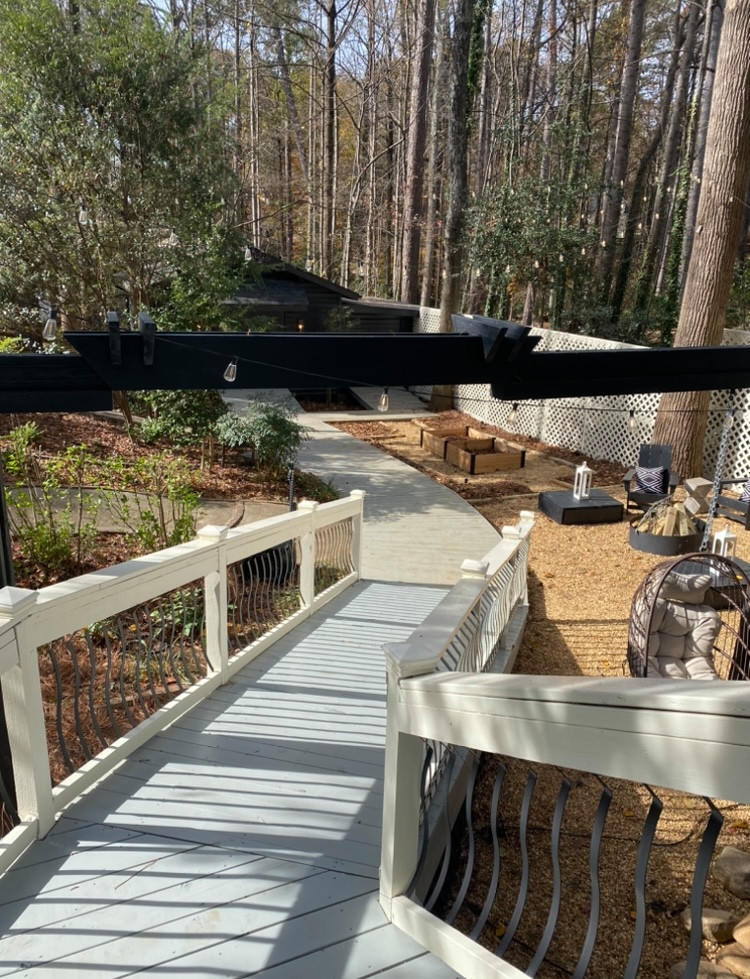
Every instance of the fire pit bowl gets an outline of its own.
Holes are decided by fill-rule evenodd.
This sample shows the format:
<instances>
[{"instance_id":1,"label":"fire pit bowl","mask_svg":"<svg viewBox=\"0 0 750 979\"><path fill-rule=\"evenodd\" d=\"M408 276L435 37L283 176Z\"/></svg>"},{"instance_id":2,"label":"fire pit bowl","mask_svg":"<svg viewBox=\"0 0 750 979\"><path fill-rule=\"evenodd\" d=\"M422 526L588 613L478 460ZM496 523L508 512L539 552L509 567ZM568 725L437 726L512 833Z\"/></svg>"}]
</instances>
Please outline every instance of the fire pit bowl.
<instances>
[{"instance_id":1,"label":"fire pit bowl","mask_svg":"<svg viewBox=\"0 0 750 979\"><path fill-rule=\"evenodd\" d=\"M681 504L675 504L667 499L656 503L636 522L631 525L629 532L629 544L634 550L665 556L675 556L699 550L702 537L702 530L684 510Z\"/></svg>"}]
</instances>

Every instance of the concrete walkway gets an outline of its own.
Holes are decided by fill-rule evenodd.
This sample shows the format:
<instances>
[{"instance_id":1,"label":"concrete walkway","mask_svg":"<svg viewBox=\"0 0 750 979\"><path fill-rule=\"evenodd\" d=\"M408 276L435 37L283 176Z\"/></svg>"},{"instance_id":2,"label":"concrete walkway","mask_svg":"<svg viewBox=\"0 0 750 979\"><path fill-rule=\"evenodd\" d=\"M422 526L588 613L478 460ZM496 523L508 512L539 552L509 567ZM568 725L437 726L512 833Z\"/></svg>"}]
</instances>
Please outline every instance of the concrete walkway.
<instances>
[{"instance_id":1,"label":"concrete walkway","mask_svg":"<svg viewBox=\"0 0 750 979\"><path fill-rule=\"evenodd\" d=\"M467 558L479 559L496 544L500 536L479 513L456 494L411 467L376 448L332 427L330 421L394 420L429 414L424 404L404 389L391 389L389 393L390 407L386 415L375 410L382 389L364 388L354 391L359 398L373 407L371 411L302 413L300 420L310 433L301 450L298 461L299 467L329 481L344 495L357 488L366 491L364 508L363 575L364 579L430 585L451 585L459 578L462 561ZM230 392L233 408L262 393L255 391L238 390ZM244 520L257 519L250 505ZM276 401L280 392L272 392Z\"/></svg>"}]
</instances>

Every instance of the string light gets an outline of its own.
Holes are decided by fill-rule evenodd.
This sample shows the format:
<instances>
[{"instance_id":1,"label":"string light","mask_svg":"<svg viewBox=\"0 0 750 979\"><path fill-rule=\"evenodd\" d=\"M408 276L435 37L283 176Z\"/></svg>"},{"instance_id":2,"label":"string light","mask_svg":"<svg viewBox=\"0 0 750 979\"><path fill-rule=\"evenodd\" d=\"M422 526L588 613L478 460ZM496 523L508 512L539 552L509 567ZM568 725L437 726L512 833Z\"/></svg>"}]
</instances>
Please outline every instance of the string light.
<instances>
[{"instance_id":1,"label":"string light","mask_svg":"<svg viewBox=\"0 0 750 979\"><path fill-rule=\"evenodd\" d=\"M235 382L237 377L238 363L238 358L235 357L230 361L225 370L223 376L224 380L229 383Z\"/></svg>"},{"instance_id":2,"label":"string light","mask_svg":"<svg viewBox=\"0 0 750 979\"><path fill-rule=\"evenodd\" d=\"M57 318L57 313L55 309L50 309L48 317L46 321L42 332L42 336L44 340L50 341L55 339L57 332L58 325Z\"/></svg>"},{"instance_id":3,"label":"string light","mask_svg":"<svg viewBox=\"0 0 750 979\"><path fill-rule=\"evenodd\" d=\"M629 409L629 416L627 422L627 428L629 432L635 431L636 425L635 413L634 409Z\"/></svg>"},{"instance_id":4,"label":"string light","mask_svg":"<svg viewBox=\"0 0 750 979\"><path fill-rule=\"evenodd\" d=\"M381 413L387 412L389 408L389 401L388 388L384 387L382 392L380 396L377 408Z\"/></svg>"},{"instance_id":5,"label":"string light","mask_svg":"<svg viewBox=\"0 0 750 979\"><path fill-rule=\"evenodd\" d=\"M518 402L514 402L513 404L507 420L509 425L514 425L517 419L518 415Z\"/></svg>"},{"instance_id":6,"label":"string light","mask_svg":"<svg viewBox=\"0 0 750 979\"><path fill-rule=\"evenodd\" d=\"M727 427L731 428L734 424L736 419L736 409L732 408L729 412L727 416Z\"/></svg>"},{"instance_id":7,"label":"string light","mask_svg":"<svg viewBox=\"0 0 750 979\"><path fill-rule=\"evenodd\" d=\"M244 261L249 262L252 260L253 256L252 250L250 246L246 245L244 249Z\"/></svg>"},{"instance_id":8,"label":"string light","mask_svg":"<svg viewBox=\"0 0 750 979\"><path fill-rule=\"evenodd\" d=\"M78 217L78 221L79 225L84 226L88 225L88 214L85 207L82 203L79 208Z\"/></svg>"},{"instance_id":9,"label":"string light","mask_svg":"<svg viewBox=\"0 0 750 979\"><path fill-rule=\"evenodd\" d=\"M179 240L177 235L174 229L172 229L168 239L168 244L170 247L174 247L178 244Z\"/></svg>"}]
</instances>

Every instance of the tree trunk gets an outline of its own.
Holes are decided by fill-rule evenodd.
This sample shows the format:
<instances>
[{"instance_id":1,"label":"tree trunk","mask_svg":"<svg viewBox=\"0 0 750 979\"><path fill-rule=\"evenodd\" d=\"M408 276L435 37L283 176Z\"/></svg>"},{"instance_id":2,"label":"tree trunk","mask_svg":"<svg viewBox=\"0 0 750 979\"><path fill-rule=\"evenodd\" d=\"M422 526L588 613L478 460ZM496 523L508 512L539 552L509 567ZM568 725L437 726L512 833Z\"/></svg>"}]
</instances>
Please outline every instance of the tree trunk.
<instances>
[{"instance_id":1,"label":"tree trunk","mask_svg":"<svg viewBox=\"0 0 750 979\"><path fill-rule=\"evenodd\" d=\"M682 289L690 258L695 230L701 179L703 170L708 122L710 118L715 71L723 18L724 0L708 0L709 4L704 25L704 63L702 67L699 96L700 100L700 110L695 135L695 143L691 175L691 182L684 224L685 231L682 244L681 267Z\"/></svg>"},{"instance_id":2,"label":"tree trunk","mask_svg":"<svg viewBox=\"0 0 750 979\"><path fill-rule=\"evenodd\" d=\"M741 225L750 156L750 60L746 57L750 42L750 5L744 0L727 0L724 24L718 55L713 107L709 123L696 231L675 340L675 346L717 346L721 341ZM700 473L709 394L704 392L662 395L652 441L672 443L675 468L688 477Z\"/></svg>"},{"instance_id":3,"label":"tree trunk","mask_svg":"<svg viewBox=\"0 0 750 979\"><path fill-rule=\"evenodd\" d=\"M424 0L418 7L418 16L416 28L416 53L411 83L406 158L406 175L403 208L403 235L401 273L401 302L416 303L418 299L419 261L422 222L424 217L423 195L424 177L424 162L427 120L427 94L434 35L435 0Z\"/></svg>"},{"instance_id":4,"label":"tree trunk","mask_svg":"<svg viewBox=\"0 0 750 979\"><path fill-rule=\"evenodd\" d=\"M440 332L452 332L451 315L456 309L461 290L462 250L461 235L467 202L467 176L468 60L475 0L458 0L456 12L452 50L452 101L449 124L448 148L449 191L450 197L445 226L443 275L440 310ZM452 405L452 389L450 385L441 384L433 388L431 406L438 411Z\"/></svg>"},{"instance_id":5,"label":"tree trunk","mask_svg":"<svg viewBox=\"0 0 750 979\"><path fill-rule=\"evenodd\" d=\"M627 51L621 82L610 180L609 187L605 189L604 212L601 229L600 269L599 274L602 285L602 298L605 303L609 300L609 291L614 265L617 228L620 220L620 212L624 185L628 164L638 77L640 72L640 57L646 0L632 0L629 23Z\"/></svg>"}]
</instances>

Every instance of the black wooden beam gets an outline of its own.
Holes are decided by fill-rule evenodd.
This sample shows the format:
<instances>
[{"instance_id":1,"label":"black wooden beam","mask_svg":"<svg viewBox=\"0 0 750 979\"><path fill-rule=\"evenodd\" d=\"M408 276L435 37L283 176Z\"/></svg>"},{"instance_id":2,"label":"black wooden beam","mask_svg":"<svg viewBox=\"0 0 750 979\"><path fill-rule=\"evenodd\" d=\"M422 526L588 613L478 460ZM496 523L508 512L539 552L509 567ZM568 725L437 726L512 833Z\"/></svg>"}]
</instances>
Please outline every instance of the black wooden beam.
<instances>
[{"instance_id":1,"label":"black wooden beam","mask_svg":"<svg viewBox=\"0 0 750 979\"><path fill-rule=\"evenodd\" d=\"M480 335L432 334L275 334L187 333L121 334L121 364L111 363L108 338L104 333L78 332L65 336L107 386L114 390L179 389L184 390L228 387L222 376L230 361L237 358L236 388L293 388L385 386L490 382L494 367L485 357L485 345ZM532 347L537 340L529 336L527 346Z\"/></svg>"},{"instance_id":2,"label":"black wooden beam","mask_svg":"<svg viewBox=\"0 0 750 979\"><path fill-rule=\"evenodd\" d=\"M62 411L87 411L108 409L112 407L112 390L82 357L74 355L19 355L0 355L0 413ZM109 348L108 333L101 333L101 337Z\"/></svg>"},{"instance_id":3,"label":"black wooden beam","mask_svg":"<svg viewBox=\"0 0 750 979\"><path fill-rule=\"evenodd\" d=\"M501 366L491 384L493 396L504 400L515 401L568 397L621 395L645 393L739 389L750 388L750 346L724 347L660 348L636 350L553 352L535 352L527 358L520 358L505 368Z\"/></svg>"}]
</instances>

